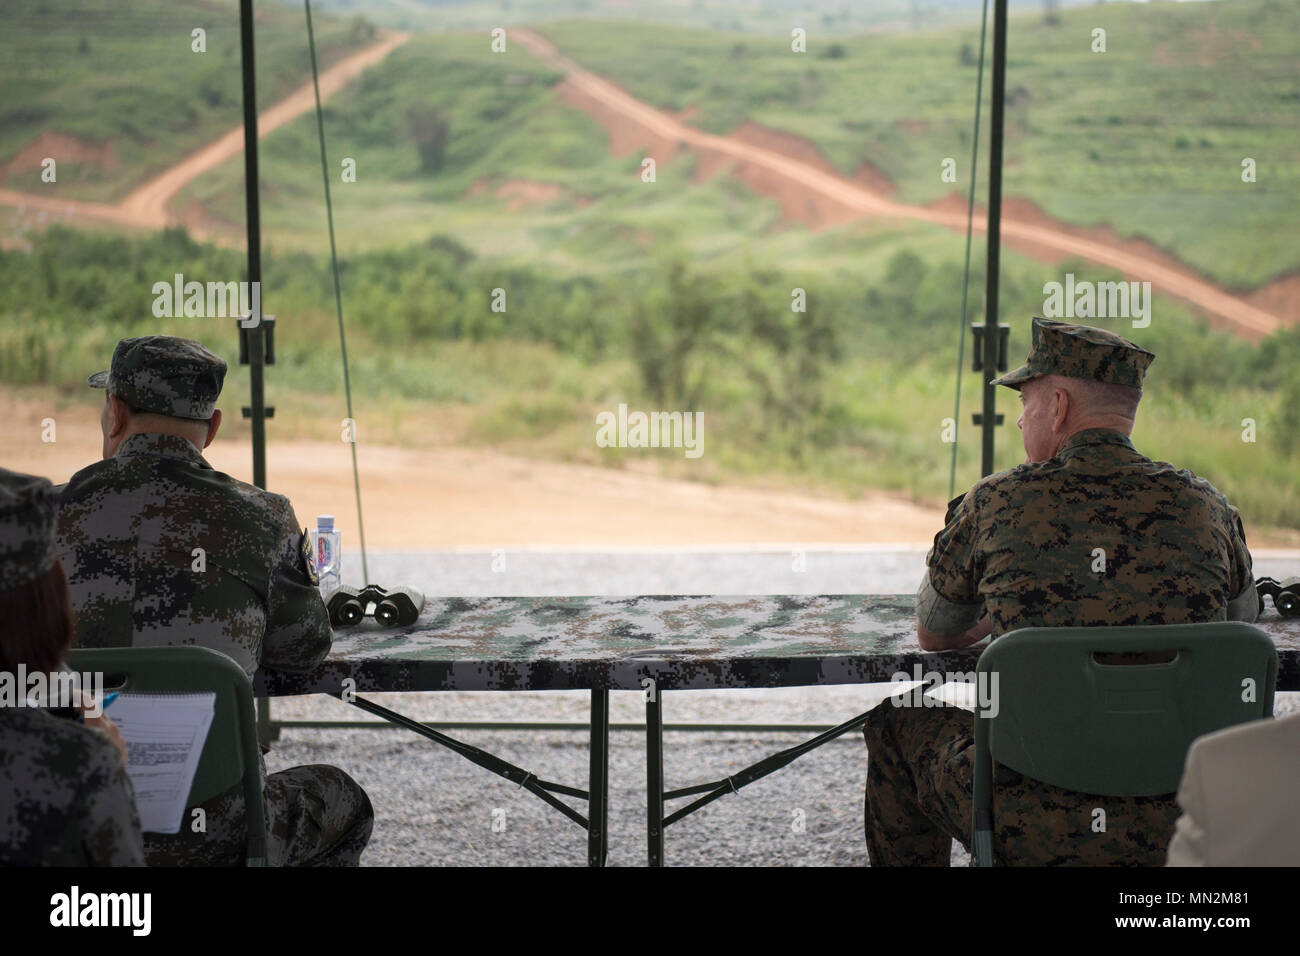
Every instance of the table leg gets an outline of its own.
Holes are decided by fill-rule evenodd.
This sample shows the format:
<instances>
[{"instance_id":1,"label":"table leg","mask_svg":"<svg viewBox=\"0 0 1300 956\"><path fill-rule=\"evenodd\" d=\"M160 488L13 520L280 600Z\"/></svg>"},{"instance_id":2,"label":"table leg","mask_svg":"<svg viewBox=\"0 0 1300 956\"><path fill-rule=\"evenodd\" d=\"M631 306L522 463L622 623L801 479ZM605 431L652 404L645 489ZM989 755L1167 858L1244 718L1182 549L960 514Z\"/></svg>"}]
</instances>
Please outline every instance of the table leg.
<instances>
[{"instance_id":1,"label":"table leg","mask_svg":"<svg viewBox=\"0 0 1300 956\"><path fill-rule=\"evenodd\" d=\"M647 815L648 861L650 867L663 866L663 826L664 784L661 692L652 687L651 697L646 704L647 786Z\"/></svg>"},{"instance_id":2,"label":"table leg","mask_svg":"<svg viewBox=\"0 0 1300 956\"><path fill-rule=\"evenodd\" d=\"M609 697L609 690L592 688L591 696L589 800L588 805L588 847L589 867L602 867L606 865L608 814Z\"/></svg>"},{"instance_id":3,"label":"table leg","mask_svg":"<svg viewBox=\"0 0 1300 956\"><path fill-rule=\"evenodd\" d=\"M279 728L273 725L271 711L271 699L266 697L255 698L257 733L259 742L264 748L268 748L271 743L280 738Z\"/></svg>"}]
</instances>

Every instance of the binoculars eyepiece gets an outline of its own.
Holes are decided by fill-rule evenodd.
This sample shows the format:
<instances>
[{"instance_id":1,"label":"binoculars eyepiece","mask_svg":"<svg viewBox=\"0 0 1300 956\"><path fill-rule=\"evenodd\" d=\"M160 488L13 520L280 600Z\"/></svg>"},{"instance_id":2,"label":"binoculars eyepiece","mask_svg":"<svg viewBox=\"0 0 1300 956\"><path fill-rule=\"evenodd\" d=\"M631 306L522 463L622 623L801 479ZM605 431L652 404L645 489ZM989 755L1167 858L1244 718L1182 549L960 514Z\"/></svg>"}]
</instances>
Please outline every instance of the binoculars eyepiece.
<instances>
[{"instance_id":1,"label":"binoculars eyepiece","mask_svg":"<svg viewBox=\"0 0 1300 956\"><path fill-rule=\"evenodd\" d=\"M377 622L383 627L404 626L415 623L424 605L424 595L412 588L404 587L388 590L373 584L359 589L343 586L331 591L326 600L326 604L332 626L351 626L359 624L368 613L372 613Z\"/></svg>"},{"instance_id":2,"label":"binoculars eyepiece","mask_svg":"<svg viewBox=\"0 0 1300 956\"><path fill-rule=\"evenodd\" d=\"M1300 618L1300 577L1292 577L1280 582L1270 577L1262 577L1256 580L1256 585L1259 602L1259 614L1263 613L1265 605L1264 599L1266 595L1272 597L1274 606L1283 618Z\"/></svg>"}]
</instances>

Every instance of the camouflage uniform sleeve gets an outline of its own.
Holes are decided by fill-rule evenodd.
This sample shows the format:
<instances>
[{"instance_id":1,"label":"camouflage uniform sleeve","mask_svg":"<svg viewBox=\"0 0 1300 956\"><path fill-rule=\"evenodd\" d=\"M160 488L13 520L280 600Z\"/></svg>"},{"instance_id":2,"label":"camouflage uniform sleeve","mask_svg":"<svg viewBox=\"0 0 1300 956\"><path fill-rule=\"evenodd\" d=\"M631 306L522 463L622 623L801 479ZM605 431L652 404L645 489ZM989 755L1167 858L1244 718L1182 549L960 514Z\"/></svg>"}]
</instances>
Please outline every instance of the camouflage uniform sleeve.
<instances>
[{"instance_id":1,"label":"camouflage uniform sleeve","mask_svg":"<svg viewBox=\"0 0 1300 956\"><path fill-rule=\"evenodd\" d=\"M917 615L919 623L928 630L947 636L961 633L977 623L982 615L983 601L979 593L979 576L976 564L976 517L973 503L965 493L948 504L945 527L936 536L926 560L928 571L920 586L917 598Z\"/></svg>"},{"instance_id":2,"label":"camouflage uniform sleeve","mask_svg":"<svg viewBox=\"0 0 1300 956\"><path fill-rule=\"evenodd\" d=\"M1244 528L1237 508L1230 506L1231 520L1232 561L1231 574L1231 592L1234 596L1229 602L1227 613L1228 620L1236 621L1255 622L1258 612L1258 597L1253 578L1253 562L1245 539Z\"/></svg>"},{"instance_id":3,"label":"camouflage uniform sleeve","mask_svg":"<svg viewBox=\"0 0 1300 956\"><path fill-rule=\"evenodd\" d=\"M317 588L314 568L308 561L308 547L292 508L287 506L275 567L272 571L268 594L267 632L263 642L260 667L295 673L309 672L324 660L331 647L333 635L326 608Z\"/></svg>"},{"instance_id":4,"label":"camouflage uniform sleeve","mask_svg":"<svg viewBox=\"0 0 1300 956\"><path fill-rule=\"evenodd\" d=\"M141 829L132 785L116 748L109 742L94 736L88 756L82 793L83 844L88 863L93 866L145 866ZM97 732L88 730L93 735Z\"/></svg>"}]
</instances>

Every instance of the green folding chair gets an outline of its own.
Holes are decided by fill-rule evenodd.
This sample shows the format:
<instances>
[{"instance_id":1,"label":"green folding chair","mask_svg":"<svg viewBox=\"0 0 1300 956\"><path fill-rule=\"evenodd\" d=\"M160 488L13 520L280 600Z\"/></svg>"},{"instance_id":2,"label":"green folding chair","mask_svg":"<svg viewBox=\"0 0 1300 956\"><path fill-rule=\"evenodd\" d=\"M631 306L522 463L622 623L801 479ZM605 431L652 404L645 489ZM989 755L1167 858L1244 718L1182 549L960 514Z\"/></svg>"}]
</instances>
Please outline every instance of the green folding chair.
<instances>
[{"instance_id":1,"label":"green folding chair","mask_svg":"<svg viewBox=\"0 0 1300 956\"><path fill-rule=\"evenodd\" d=\"M216 694L214 715L187 802L190 807L221 794L243 781L247 836L247 867L267 866L267 837L261 788L260 757L257 738L256 716L251 683L242 668L224 653L197 646L117 648L79 648L68 651L67 665L77 672L103 673L105 688L140 694L212 692Z\"/></svg>"},{"instance_id":2,"label":"green folding chair","mask_svg":"<svg viewBox=\"0 0 1300 956\"><path fill-rule=\"evenodd\" d=\"M1019 629L999 637L983 652L977 664L977 681L997 673L996 711L982 700L976 710L974 740L972 848L975 866L993 866L992 761L1056 787L1108 796L1146 796L1176 793L1189 747L1197 737L1239 723L1271 717L1278 664L1276 649L1268 634L1241 621L1181 625ZM1175 659L1162 663L1100 663L1095 654L1176 651Z\"/></svg>"}]
</instances>

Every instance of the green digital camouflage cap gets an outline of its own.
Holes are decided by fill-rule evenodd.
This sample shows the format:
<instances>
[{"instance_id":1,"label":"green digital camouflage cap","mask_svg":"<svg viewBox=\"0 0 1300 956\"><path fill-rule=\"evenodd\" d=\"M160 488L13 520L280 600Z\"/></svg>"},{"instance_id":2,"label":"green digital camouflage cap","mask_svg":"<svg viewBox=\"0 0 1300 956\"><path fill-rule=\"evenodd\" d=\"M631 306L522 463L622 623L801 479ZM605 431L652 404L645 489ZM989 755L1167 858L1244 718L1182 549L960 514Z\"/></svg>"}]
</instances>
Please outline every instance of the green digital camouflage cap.
<instances>
[{"instance_id":1,"label":"green digital camouflage cap","mask_svg":"<svg viewBox=\"0 0 1300 956\"><path fill-rule=\"evenodd\" d=\"M0 468L0 593L39 578L49 570L56 558L55 544L58 496L49 480Z\"/></svg>"},{"instance_id":2,"label":"green digital camouflage cap","mask_svg":"<svg viewBox=\"0 0 1300 956\"><path fill-rule=\"evenodd\" d=\"M187 419L206 420L212 418L228 367L223 360L196 341L177 337L156 335L122 339L115 348L109 371L99 372L87 378L87 384L96 388L105 388L136 410Z\"/></svg>"},{"instance_id":3,"label":"green digital camouflage cap","mask_svg":"<svg viewBox=\"0 0 1300 956\"><path fill-rule=\"evenodd\" d=\"M993 380L993 384L1004 385L1018 390L1026 381L1046 375L1053 374L1096 381L1141 389L1145 371L1155 357L1153 353L1141 348L1123 337L1099 328L1034 317L1032 321L1032 346L1025 365Z\"/></svg>"}]
</instances>

